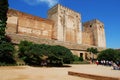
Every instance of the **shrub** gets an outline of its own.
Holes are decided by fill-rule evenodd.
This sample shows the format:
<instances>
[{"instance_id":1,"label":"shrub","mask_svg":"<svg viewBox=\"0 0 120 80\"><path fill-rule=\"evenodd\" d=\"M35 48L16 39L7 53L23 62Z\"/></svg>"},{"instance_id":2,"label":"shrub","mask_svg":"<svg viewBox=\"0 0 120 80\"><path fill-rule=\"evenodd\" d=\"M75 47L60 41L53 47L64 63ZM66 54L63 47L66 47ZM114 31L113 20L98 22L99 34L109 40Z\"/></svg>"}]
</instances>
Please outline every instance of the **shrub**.
<instances>
[{"instance_id":1,"label":"shrub","mask_svg":"<svg viewBox=\"0 0 120 80\"><path fill-rule=\"evenodd\" d=\"M86 61L74 61L73 64L90 64L90 62Z\"/></svg>"},{"instance_id":2,"label":"shrub","mask_svg":"<svg viewBox=\"0 0 120 80\"><path fill-rule=\"evenodd\" d=\"M83 61L83 57L79 57L79 61Z\"/></svg>"},{"instance_id":3,"label":"shrub","mask_svg":"<svg viewBox=\"0 0 120 80\"><path fill-rule=\"evenodd\" d=\"M37 50L40 49L31 42L25 41L21 41L19 45L19 54L18 52L19 58L20 58L25 61L26 64L31 65L40 65L41 59L39 53L41 53ZM36 46L36 50L35 48Z\"/></svg>"},{"instance_id":4,"label":"shrub","mask_svg":"<svg viewBox=\"0 0 120 80\"><path fill-rule=\"evenodd\" d=\"M79 61L79 57L77 55L73 55L74 61Z\"/></svg>"},{"instance_id":5,"label":"shrub","mask_svg":"<svg viewBox=\"0 0 120 80\"><path fill-rule=\"evenodd\" d=\"M15 63L14 57L14 53L13 55L15 48L14 50L14 46L11 44L7 42L4 42L0 44L0 62L7 64L10 64Z\"/></svg>"},{"instance_id":6,"label":"shrub","mask_svg":"<svg viewBox=\"0 0 120 80\"><path fill-rule=\"evenodd\" d=\"M42 60L43 62L43 58L44 56L48 56L46 57L48 58L44 59L45 60L51 61L50 62L52 65L52 62L55 62L53 63L57 65L59 64L63 64L63 62L65 63L69 63L73 61L73 56L70 50L62 46L58 46L57 44L57 46L53 46L42 44L36 44L26 41L21 41L21 43L19 45L19 57L25 61L27 63L25 64L34 65L40 65L41 63Z\"/></svg>"},{"instance_id":7,"label":"shrub","mask_svg":"<svg viewBox=\"0 0 120 80\"><path fill-rule=\"evenodd\" d=\"M73 55L71 51L67 48L62 46L57 45L55 46L51 46L51 50L50 50L52 54L53 52L52 56L53 55L59 58L60 59L62 59L64 63L69 64L73 61Z\"/></svg>"},{"instance_id":8,"label":"shrub","mask_svg":"<svg viewBox=\"0 0 120 80\"><path fill-rule=\"evenodd\" d=\"M119 52L113 49L108 49L101 51L98 55L98 60L103 60L116 61L118 59L119 59L120 56L118 56L119 54Z\"/></svg>"}]
</instances>

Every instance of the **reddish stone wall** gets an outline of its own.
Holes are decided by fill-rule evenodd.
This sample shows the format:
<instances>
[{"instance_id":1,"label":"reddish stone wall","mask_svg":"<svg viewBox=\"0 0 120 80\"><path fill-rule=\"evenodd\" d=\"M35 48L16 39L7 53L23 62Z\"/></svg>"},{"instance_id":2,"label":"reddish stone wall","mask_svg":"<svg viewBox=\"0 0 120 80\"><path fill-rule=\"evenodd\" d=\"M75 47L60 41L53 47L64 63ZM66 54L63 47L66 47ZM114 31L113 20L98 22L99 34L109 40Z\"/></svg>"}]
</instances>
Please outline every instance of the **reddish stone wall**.
<instances>
[{"instance_id":1,"label":"reddish stone wall","mask_svg":"<svg viewBox=\"0 0 120 80\"><path fill-rule=\"evenodd\" d=\"M65 35L66 39L66 42L76 43L77 42L76 35L75 31L73 29L67 28L66 33L66 37Z\"/></svg>"},{"instance_id":2,"label":"reddish stone wall","mask_svg":"<svg viewBox=\"0 0 120 80\"><path fill-rule=\"evenodd\" d=\"M18 34L21 34L33 36L37 36L41 38L52 39L53 29L54 23L50 20L45 19L30 15L14 10L9 10L8 13L8 17L7 28L8 26L7 31L8 33L12 33L14 32Z\"/></svg>"},{"instance_id":3,"label":"reddish stone wall","mask_svg":"<svg viewBox=\"0 0 120 80\"><path fill-rule=\"evenodd\" d=\"M98 20L94 19L96 20L92 20L84 23L83 26L84 27L83 30L83 36L82 34L83 38L82 36L83 40L82 38L83 42L82 44L94 45L95 46L102 47L106 47L105 35L104 28L104 24Z\"/></svg>"},{"instance_id":4,"label":"reddish stone wall","mask_svg":"<svg viewBox=\"0 0 120 80\"><path fill-rule=\"evenodd\" d=\"M89 27L89 24L86 24L86 27L84 27L84 31L82 33L82 37L75 33L79 33L79 28L75 26L77 25L71 26L68 22L68 25L63 33L66 33L61 35L64 35L63 38L66 37L65 41L53 40L59 35L53 35L59 30L62 28L60 28L57 30L55 28L54 23L54 22L50 20L37 17L30 15L14 10L9 10L8 13L8 18L7 25L6 34L12 38L12 42L16 44L18 44L21 40L25 40L37 43L38 44L42 44L59 45L64 46L70 49L74 52L75 52L74 54L80 55L78 54L82 52L80 51L86 51L87 48L92 47L96 47L100 50L102 50L105 48L100 48L96 46L94 46L94 42L95 42L94 38L94 34L92 33L94 26L93 28ZM80 44L76 43L77 41L77 37L81 38L82 39L82 43ZM59 31L59 34L61 34L61 31ZM57 25L57 27L59 27L61 26ZM54 14L54 18L56 17ZM55 29L57 31L55 33ZM62 37L60 36L59 36L60 38Z\"/></svg>"},{"instance_id":5,"label":"reddish stone wall","mask_svg":"<svg viewBox=\"0 0 120 80\"><path fill-rule=\"evenodd\" d=\"M82 44L93 45L94 45L94 38L92 33L83 32L82 35L83 36L82 39Z\"/></svg>"}]
</instances>

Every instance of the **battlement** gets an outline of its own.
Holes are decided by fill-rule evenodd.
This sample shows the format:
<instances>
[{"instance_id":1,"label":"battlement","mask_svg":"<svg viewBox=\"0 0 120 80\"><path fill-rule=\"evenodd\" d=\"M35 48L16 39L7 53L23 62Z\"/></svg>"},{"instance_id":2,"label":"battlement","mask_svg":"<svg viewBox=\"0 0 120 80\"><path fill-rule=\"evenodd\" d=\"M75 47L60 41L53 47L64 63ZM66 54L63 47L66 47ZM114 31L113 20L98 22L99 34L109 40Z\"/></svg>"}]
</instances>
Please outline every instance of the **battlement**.
<instances>
[{"instance_id":1,"label":"battlement","mask_svg":"<svg viewBox=\"0 0 120 80\"><path fill-rule=\"evenodd\" d=\"M94 23L104 25L101 21L97 19L94 19L83 23L83 25L88 24L96 24Z\"/></svg>"},{"instance_id":2,"label":"battlement","mask_svg":"<svg viewBox=\"0 0 120 80\"><path fill-rule=\"evenodd\" d=\"M52 7L52 8L48 10L48 14L49 13L54 10L63 10L67 12L78 16L78 17L81 16L80 13L77 12L73 10L61 5L62 4L58 4Z\"/></svg>"},{"instance_id":3,"label":"battlement","mask_svg":"<svg viewBox=\"0 0 120 80\"><path fill-rule=\"evenodd\" d=\"M58 8L59 6L61 10L62 9L70 13L76 14L77 15L81 15L79 13L71 9L66 7L59 4L58 3Z\"/></svg>"},{"instance_id":4,"label":"battlement","mask_svg":"<svg viewBox=\"0 0 120 80\"><path fill-rule=\"evenodd\" d=\"M41 18L37 16L35 16L25 13L15 10L11 9L8 10L8 15L7 13L8 17L14 16L18 17L27 18L34 20L42 21L50 24L54 24L54 22L52 20Z\"/></svg>"}]
</instances>

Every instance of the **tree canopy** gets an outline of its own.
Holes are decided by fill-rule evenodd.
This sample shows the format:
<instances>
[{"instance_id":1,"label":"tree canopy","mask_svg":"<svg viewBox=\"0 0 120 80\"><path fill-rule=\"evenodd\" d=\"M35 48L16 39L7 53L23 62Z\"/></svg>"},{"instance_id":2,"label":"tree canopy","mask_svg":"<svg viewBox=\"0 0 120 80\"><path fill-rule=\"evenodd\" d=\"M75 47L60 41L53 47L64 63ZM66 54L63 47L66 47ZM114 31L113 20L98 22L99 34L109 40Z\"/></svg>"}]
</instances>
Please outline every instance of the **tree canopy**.
<instances>
[{"instance_id":1,"label":"tree canopy","mask_svg":"<svg viewBox=\"0 0 120 80\"><path fill-rule=\"evenodd\" d=\"M33 64L33 63L37 65L40 65L41 61L42 61L43 57L47 56L47 60L49 60L51 62L60 63L58 62L63 63L63 62L65 63L69 63L73 61L73 56L70 50L62 46L57 45L53 46L44 44L36 44L26 41L21 41L21 43L19 45L19 57L24 60L27 64Z\"/></svg>"},{"instance_id":2,"label":"tree canopy","mask_svg":"<svg viewBox=\"0 0 120 80\"><path fill-rule=\"evenodd\" d=\"M92 48L87 48L87 51L94 54L97 54L98 52L97 48L96 48L90 47Z\"/></svg>"},{"instance_id":3,"label":"tree canopy","mask_svg":"<svg viewBox=\"0 0 120 80\"><path fill-rule=\"evenodd\" d=\"M120 60L120 52L116 50L112 49L108 49L101 51L98 56L98 60L104 60L115 61Z\"/></svg>"},{"instance_id":4,"label":"tree canopy","mask_svg":"<svg viewBox=\"0 0 120 80\"><path fill-rule=\"evenodd\" d=\"M92 48L87 48L87 52L90 52L91 56L92 54L91 59L94 59L94 54L97 54L98 52L97 48L96 48L90 47Z\"/></svg>"}]
</instances>

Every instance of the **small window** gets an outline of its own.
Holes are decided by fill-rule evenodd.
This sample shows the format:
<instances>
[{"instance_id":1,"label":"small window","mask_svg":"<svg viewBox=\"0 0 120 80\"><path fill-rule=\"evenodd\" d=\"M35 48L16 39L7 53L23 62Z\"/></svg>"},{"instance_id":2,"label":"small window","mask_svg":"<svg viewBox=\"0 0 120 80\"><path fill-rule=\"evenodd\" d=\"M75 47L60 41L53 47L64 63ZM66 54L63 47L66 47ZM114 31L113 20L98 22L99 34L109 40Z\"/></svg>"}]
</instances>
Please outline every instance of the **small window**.
<instances>
[{"instance_id":1,"label":"small window","mask_svg":"<svg viewBox=\"0 0 120 80\"><path fill-rule=\"evenodd\" d=\"M92 25L89 26L92 27Z\"/></svg>"}]
</instances>

